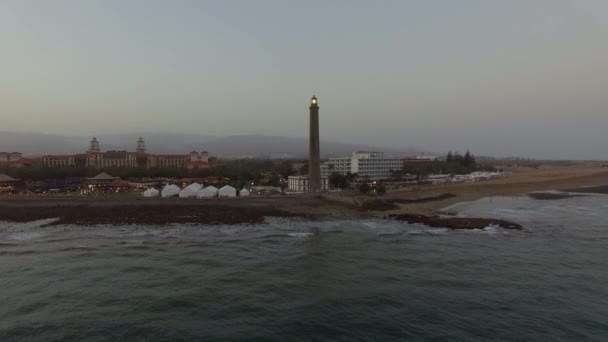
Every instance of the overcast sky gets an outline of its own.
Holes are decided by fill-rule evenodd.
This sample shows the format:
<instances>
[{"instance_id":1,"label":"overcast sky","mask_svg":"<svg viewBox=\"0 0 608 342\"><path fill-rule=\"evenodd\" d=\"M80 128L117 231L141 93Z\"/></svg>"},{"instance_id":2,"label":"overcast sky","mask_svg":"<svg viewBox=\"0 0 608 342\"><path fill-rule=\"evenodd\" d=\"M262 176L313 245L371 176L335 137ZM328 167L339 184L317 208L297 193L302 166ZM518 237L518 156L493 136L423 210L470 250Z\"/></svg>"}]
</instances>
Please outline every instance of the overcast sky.
<instances>
[{"instance_id":1,"label":"overcast sky","mask_svg":"<svg viewBox=\"0 0 608 342\"><path fill-rule=\"evenodd\" d=\"M546 158L608 158L608 0L416 1L286 1L224 1L109 1L66 1L0 0L0 130L91 135L137 131L202 133L216 135L253 134L307 136L308 103L313 91L319 98L322 139L394 147L416 147L429 151L469 148L476 154Z\"/></svg>"}]
</instances>

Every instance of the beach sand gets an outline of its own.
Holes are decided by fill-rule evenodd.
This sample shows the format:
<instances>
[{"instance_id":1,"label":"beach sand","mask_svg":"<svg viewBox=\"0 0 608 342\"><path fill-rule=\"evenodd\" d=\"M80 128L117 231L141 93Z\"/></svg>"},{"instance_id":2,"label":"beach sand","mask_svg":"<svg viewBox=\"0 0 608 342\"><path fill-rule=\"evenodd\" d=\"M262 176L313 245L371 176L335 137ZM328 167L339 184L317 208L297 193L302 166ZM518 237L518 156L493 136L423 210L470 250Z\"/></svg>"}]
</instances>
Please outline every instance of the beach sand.
<instances>
[{"instance_id":1,"label":"beach sand","mask_svg":"<svg viewBox=\"0 0 608 342\"><path fill-rule=\"evenodd\" d=\"M414 213L428 215L437 214L441 209L456 203L472 201L486 197L499 196L514 196L536 191L557 190L572 190L591 186L595 187L608 185L608 169L604 168L597 164L577 164L566 166L552 166L548 165L537 168L519 167L504 167L505 172L511 172L508 176L493 180L468 183L438 185L426 187L421 187L419 191L395 191L383 196L387 199L418 199L439 196L443 194L452 194L456 196L437 201L431 201L401 205L399 209L387 212L383 214L397 214Z\"/></svg>"}]
</instances>

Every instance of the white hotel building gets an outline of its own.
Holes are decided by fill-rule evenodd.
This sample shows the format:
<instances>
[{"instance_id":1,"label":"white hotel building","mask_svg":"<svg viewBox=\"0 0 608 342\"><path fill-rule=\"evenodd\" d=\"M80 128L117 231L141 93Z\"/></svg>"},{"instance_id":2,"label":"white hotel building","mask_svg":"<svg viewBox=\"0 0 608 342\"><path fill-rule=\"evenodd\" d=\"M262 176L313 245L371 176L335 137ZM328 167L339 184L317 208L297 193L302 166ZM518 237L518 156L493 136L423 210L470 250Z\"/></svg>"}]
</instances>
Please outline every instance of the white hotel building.
<instances>
[{"instance_id":1,"label":"white hotel building","mask_svg":"<svg viewBox=\"0 0 608 342\"><path fill-rule=\"evenodd\" d=\"M341 157L331 158L321 166L322 177L328 177L333 171L344 175L349 172L353 173L357 173L360 178L368 177L371 180L382 180L391 178L391 170L396 171L403 169L403 162L401 158L387 156L382 152L367 152L361 151L353 153L350 157Z\"/></svg>"}]
</instances>

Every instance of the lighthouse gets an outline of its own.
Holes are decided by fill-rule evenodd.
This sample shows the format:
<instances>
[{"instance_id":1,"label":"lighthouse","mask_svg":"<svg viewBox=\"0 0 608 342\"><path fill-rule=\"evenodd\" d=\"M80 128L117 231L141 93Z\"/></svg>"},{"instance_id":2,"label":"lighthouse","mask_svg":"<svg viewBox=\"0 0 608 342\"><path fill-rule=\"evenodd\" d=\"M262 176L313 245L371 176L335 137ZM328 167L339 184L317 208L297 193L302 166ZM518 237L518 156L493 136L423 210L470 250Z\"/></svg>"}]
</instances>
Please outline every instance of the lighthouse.
<instances>
[{"instance_id":1,"label":"lighthouse","mask_svg":"<svg viewBox=\"0 0 608 342\"><path fill-rule=\"evenodd\" d=\"M310 124L309 147L309 171L308 188L309 192L317 192L321 191L321 182L320 159L319 123L319 107L317 98L313 95L309 109L310 115Z\"/></svg>"}]
</instances>

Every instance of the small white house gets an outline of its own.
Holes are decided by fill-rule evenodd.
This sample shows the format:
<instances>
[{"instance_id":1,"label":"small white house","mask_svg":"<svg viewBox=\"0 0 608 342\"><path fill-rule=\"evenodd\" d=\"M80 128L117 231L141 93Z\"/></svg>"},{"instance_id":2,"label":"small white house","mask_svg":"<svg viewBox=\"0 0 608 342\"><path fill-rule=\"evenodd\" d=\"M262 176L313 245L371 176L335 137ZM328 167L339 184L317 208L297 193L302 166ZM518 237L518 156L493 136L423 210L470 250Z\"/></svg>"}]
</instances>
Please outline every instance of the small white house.
<instances>
[{"instance_id":1,"label":"small white house","mask_svg":"<svg viewBox=\"0 0 608 342\"><path fill-rule=\"evenodd\" d=\"M236 197L237 193L237 191L235 188L228 185L225 186L219 189L219 197Z\"/></svg>"},{"instance_id":2,"label":"small white house","mask_svg":"<svg viewBox=\"0 0 608 342\"><path fill-rule=\"evenodd\" d=\"M197 196L197 192L203 188L202 184L196 183L192 183L184 188L184 189L180 191L179 196L181 198L186 198L195 197Z\"/></svg>"},{"instance_id":3,"label":"small white house","mask_svg":"<svg viewBox=\"0 0 608 342\"><path fill-rule=\"evenodd\" d=\"M166 185L161 192L161 197L165 197L163 198L170 197L174 197L179 195L181 188L175 185Z\"/></svg>"},{"instance_id":4,"label":"small white house","mask_svg":"<svg viewBox=\"0 0 608 342\"><path fill-rule=\"evenodd\" d=\"M244 188L239 191L239 196L244 197L250 196L250 191L248 189Z\"/></svg>"},{"instance_id":5,"label":"small white house","mask_svg":"<svg viewBox=\"0 0 608 342\"><path fill-rule=\"evenodd\" d=\"M203 198L209 198L216 197L218 194L218 190L216 187L212 186L208 186L208 187L202 189L198 191L196 195L198 199Z\"/></svg>"},{"instance_id":6,"label":"small white house","mask_svg":"<svg viewBox=\"0 0 608 342\"><path fill-rule=\"evenodd\" d=\"M151 188L143 192L143 197L158 197L160 193L160 191L154 188Z\"/></svg>"}]
</instances>

